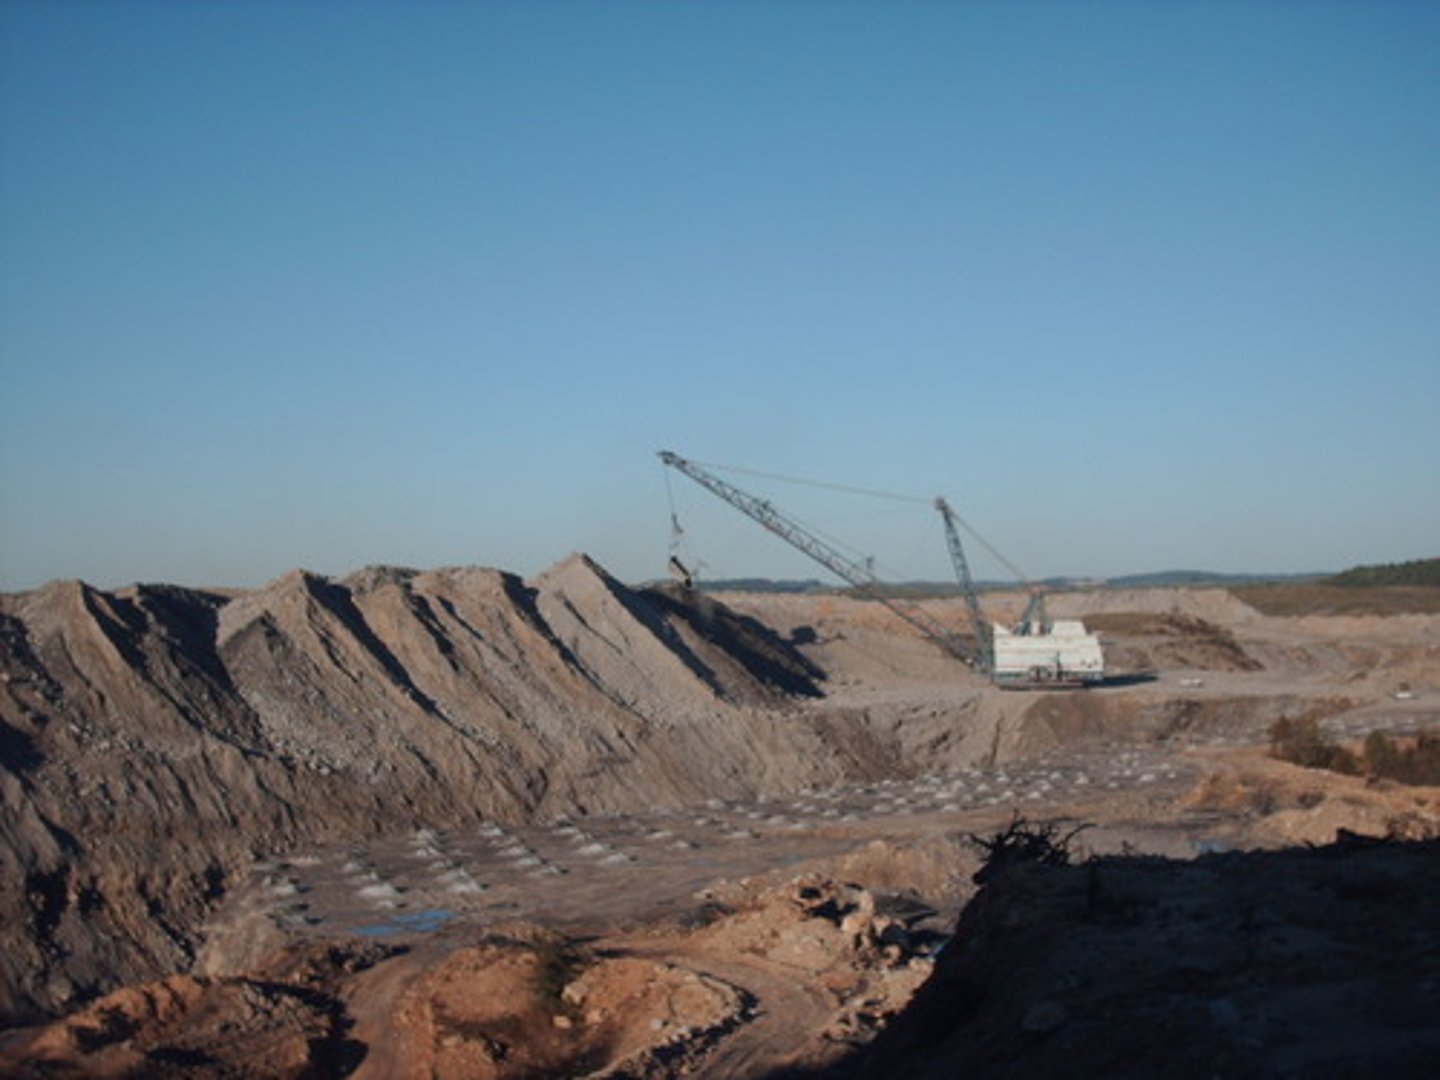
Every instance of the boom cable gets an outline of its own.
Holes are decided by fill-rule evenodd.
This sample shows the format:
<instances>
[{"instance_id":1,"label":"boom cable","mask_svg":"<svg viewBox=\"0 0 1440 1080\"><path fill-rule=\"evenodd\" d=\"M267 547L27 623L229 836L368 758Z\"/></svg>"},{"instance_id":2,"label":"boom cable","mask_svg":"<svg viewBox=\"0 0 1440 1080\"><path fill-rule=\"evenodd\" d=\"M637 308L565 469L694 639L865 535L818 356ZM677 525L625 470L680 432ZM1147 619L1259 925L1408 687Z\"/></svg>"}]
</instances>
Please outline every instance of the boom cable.
<instances>
[{"instance_id":1,"label":"boom cable","mask_svg":"<svg viewBox=\"0 0 1440 1080\"><path fill-rule=\"evenodd\" d=\"M851 486L717 463L694 462L703 467L800 485L898 501L928 505L932 500L928 498L905 494Z\"/></svg>"},{"instance_id":2,"label":"boom cable","mask_svg":"<svg viewBox=\"0 0 1440 1080\"><path fill-rule=\"evenodd\" d=\"M1027 586L1031 584L1031 579L1026 573L1003 555L989 541L964 519L954 512L952 507L951 513L955 520L991 555L1016 577L1017 582Z\"/></svg>"},{"instance_id":3,"label":"boom cable","mask_svg":"<svg viewBox=\"0 0 1440 1080\"><path fill-rule=\"evenodd\" d=\"M703 467L798 485L908 503L928 506L933 504L933 498L840 484L738 466L709 462L695 462ZM959 514L953 514L957 523L1022 584L1029 585L1032 581L1028 574L1005 556L982 534Z\"/></svg>"}]
</instances>

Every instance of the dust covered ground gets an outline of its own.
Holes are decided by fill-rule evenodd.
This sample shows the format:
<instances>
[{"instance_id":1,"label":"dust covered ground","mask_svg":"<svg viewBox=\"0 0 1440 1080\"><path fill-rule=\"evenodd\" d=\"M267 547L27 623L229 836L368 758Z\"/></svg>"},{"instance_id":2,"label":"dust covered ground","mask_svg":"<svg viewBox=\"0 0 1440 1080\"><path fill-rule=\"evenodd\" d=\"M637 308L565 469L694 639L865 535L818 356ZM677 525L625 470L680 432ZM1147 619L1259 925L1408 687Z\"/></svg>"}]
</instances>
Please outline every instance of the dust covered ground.
<instances>
[{"instance_id":1,"label":"dust covered ground","mask_svg":"<svg viewBox=\"0 0 1440 1080\"><path fill-rule=\"evenodd\" d=\"M1337 740L1435 730L1440 719L1440 616L1264 616L1221 589L1076 593L1052 598L1052 613L1090 619L1106 638L1112 681L1089 691L1008 694L987 687L873 605L838 597L736 595L713 600L622 587L587 561L569 561L530 584L485 572L369 572L341 583L286 578L262 593L200 601L161 610L156 595L61 594L102 630L98 643L32 594L6 602L12 713L31 767L14 771L6 827L24 839L27 817L62 828L62 810L41 796L64 761L80 776L97 739L110 740L101 782L156 788L135 764L114 773L118 740L159 758L204 817L206 782L115 719L115 700L149 711L160 655L190 661L189 693L232 719L207 771L227 812L212 830L166 818L164 797L130 823L120 804L108 822L119 837L160 834L193 843L170 885L133 899L135 869L111 866L74 821L75 851L9 845L27 894L15 901L34 959L13 961L12 1022L0 1060L12 1075L397 1076L908 1074L911 1061L948 1076L964 1047L992 1047L965 1062L989 1076L1028 1062L1050 1075L1075 1054L1104 1011L1126 1016L1125 964L1097 967L1083 991L1040 962L994 947L970 967L992 973L976 1000L1010 1002L939 1021L921 986L998 931L1096 910L1083 869L991 880L973 907L982 855L969 836L994 836L1019 817L1073 831L1072 854L1104 868L1120 927L1174 941L1166 956L1218 956L1194 997L1173 1002L1207 1019L1193 1029L1233 1050L1167 1071L1164 1039L1133 1063L1106 1059L1105 1074L1256 1074L1324 1075L1325 1057L1283 1050L1339 1015L1353 1019L1347 1062L1399 1075L1425 1057L1439 962L1431 907L1380 902L1434 866L1433 854L1283 894L1257 917L1244 853L1334 841L1337 832L1422 839L1440 832L1440 792L1298 768L1267 756L1267 730L1280 717L1312 716ZM1337 945L1335 925L1303 923L1278 951L1298 974L1290 1001L1251 1021L1265 950L1216 951L1243 926L1291 927L1299 907L1337 891L1388 929ZM1316 989L1368 941L1414 961L1379 991L1356 975L1347 994L1394 994L1388 1059L1364 1017ZM179 632L144 637L145 618L191 628L200 644L178 650ZM46 732L63 705L75 712L74 749ZM67 662L107 704L87 703L65 676ZM133 921L129 953L102 938ZM1015 615L1023 598L994 596L986 607ZM1352 845L1325 866L1378 857ZM1160 918L1189 894L1199 914ZM958 604L935 602L936 616L961 622ZM1211 867L1197 878L1153 867Z\"/></svg>"}]
</instances>

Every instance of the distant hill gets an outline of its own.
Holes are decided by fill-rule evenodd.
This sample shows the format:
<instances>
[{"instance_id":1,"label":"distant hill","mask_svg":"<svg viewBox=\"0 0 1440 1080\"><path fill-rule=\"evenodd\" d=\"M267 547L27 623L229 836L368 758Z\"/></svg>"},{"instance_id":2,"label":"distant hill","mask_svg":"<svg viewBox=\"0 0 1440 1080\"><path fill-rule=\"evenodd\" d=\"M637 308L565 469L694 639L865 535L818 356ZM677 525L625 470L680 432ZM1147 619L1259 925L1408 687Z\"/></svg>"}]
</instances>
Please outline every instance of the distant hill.
<instances>
[{"instance_id":1,"label":"distant hill","mask_svg":"<svg viewBox=\"0 0 1440 1080\"><path fill-rule=\"evenodd\" d=\"M1362 588L1386 586L1419 586L1440 587L1440 557L1399 563L1358 566L1325 579L1324 584L1350 588Z\"/></svg>"},{"instance_id":2,"label":"distant hill","mask_svg":"<svg viewBox=\"0 0 1440 1080\"><path fill-rule=\"evenodd\" d=\"M797 580L793 579L772 579L753 577L749 578L718 579L697 581L697 587L705 592L803 593L834 591L835 587L826 584L816 579Z\"/></svg>"},{"instance_id":3,"label":"distant hill","mask_svg":"<svg viewBox=\"0 0 1440 1080\"><path fill-rule=\"evenodd\" d=\"M1312 582L1324 577L1324 573L1282 574L1221 573L1193 570L1170 570L1102 579L1061 576L1048 578L1033 583L1047 590L1056 591L1084 588L1110 588L1219 587ZM698 581L697 586L702 592L805 593L825 592L855 595L858 591L847 585L825 583L816 579L797 580L751 577ZM959 586L953 581L879 582L876 591L887 597L909 599L948 597L959 595ZM978 591L1010 590L1022 588L1022 583L1012 581L980 580L975 583Z\"/></svg>"},{"instance_id":4,"label":"distant hill","mask_svg":"<svg viewBox=\"0 0 1440 1080\"><path fill-rule=\"evenodd\" d=\"M1193 570L1170 570L1143 574L1127 575L1106 579L1105 586L1112 588L1138 588L1192 586L1212 587L1280 582L1300 582L1316 580L1324 576L1320 573L1271 574L1221 573Z\"/></svg>"},{"instance_id":5,"label":"distant hill","mask_svg":"<svg viewBox=\"0 0 1440 1080\"><path fill-rule=\"evenodd\" d=\"M1269 583L1237 587L1231 590L1236 597L1265 614L1278 616L1440 614L1440 557L1392 564L1358 566L1334 575L1308 582Z\"/></svg>"}]
</instances>

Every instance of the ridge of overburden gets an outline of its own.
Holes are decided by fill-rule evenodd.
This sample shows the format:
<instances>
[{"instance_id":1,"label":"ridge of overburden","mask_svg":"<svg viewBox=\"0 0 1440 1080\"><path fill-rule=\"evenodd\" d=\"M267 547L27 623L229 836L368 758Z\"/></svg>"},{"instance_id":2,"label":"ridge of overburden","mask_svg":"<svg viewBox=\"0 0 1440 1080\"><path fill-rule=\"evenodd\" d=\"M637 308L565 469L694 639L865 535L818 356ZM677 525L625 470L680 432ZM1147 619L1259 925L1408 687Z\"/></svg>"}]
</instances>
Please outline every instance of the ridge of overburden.
<instances>
[{"instance_id":1,"label":"ridge of overburden","mask_svg":"<svg viewBox=\"0 0 1440 1080\"><path fill-rule=\"evenodd\" d=\"M540 819L578 813L616 812L800 784L837 768L811 724L778 730L768 707L819 694L823 674L779 636L711 601L693 604L675 591L629 589L585 556L575 554L528 582L506 572L474 567L419 571L372 567L338 580L296 570L256 590L227 594L157 584L105 592L74 580L0 598L0 1023L13 1024L51 1014L127 982L187 968L205 915L254 859L298 846L424 823Z\"/></svg>"}]
</instances>

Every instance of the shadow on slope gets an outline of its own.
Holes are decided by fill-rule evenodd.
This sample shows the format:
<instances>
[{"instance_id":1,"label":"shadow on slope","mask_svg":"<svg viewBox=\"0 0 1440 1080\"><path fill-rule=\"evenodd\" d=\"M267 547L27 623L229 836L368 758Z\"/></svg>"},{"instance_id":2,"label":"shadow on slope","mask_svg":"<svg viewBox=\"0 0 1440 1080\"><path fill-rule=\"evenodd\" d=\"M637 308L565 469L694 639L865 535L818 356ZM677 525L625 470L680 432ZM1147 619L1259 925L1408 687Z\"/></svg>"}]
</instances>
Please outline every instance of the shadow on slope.
<instances>
[{"instance_id":1,"label":"shadow on slope","mask_svg":"<svg viewBox=\"0 0 1440 1080\"><path fill-rule=\"evenodd\" d=\"M666 616L681 620L697 634L739 665L748 676L783 695L803 697L822 697L820 683L826 679L826 673L797 650L794 645L752 617L741 615L714 599L675 584L667 583L646 588L638 594L660 609Z\"/></svg>"},{"instance_id":2,"label":"shadow on slope","mask_svg":"<svg viewBox=\"0 0 1440 1080\"><path fill-rule=\"evenodd\" d=\"M1107 857L1068 866L1026 862L998 869L963 912L953 938L926 984L875 1041L827 1070L773 1072L770 1078L993 1077L1431 1076L1440 1055L1440 840L1411 843L1364 840L1344 832L1332 846L1206 856L1190 862L1144 857Z\"/></svg>"}]
</instances>

